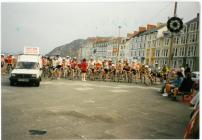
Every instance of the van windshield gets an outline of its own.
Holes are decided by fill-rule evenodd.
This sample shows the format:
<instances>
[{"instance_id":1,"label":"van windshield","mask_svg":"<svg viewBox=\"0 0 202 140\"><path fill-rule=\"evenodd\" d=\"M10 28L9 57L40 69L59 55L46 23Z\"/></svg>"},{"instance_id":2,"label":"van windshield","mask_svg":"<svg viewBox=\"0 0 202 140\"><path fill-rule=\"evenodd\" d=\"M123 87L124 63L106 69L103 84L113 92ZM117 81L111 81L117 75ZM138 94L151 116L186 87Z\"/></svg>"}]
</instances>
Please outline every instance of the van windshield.
<instances>
[{"instance_id":1,"label":"van windshield","mask_svg":"<svg viewBox=\"0 0 202 140\"><path fill-rule=\"evenodd\" d=\"M38 63L34 62L18 62L16 66L16 69L37 69L38 65Z\"/></svg>"}]
</instances>

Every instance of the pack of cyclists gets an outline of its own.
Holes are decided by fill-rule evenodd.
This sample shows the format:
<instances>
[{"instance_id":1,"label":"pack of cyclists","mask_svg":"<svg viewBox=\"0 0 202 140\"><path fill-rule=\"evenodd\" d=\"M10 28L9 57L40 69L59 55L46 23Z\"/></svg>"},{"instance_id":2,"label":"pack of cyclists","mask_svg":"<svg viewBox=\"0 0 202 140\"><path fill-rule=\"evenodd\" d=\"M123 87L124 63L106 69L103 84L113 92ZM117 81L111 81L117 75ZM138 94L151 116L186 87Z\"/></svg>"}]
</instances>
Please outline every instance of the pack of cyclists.
<instances>
[{"instance_id":1,"label":"pack of cyclists","mask_svg":"<svg viewBox=\"0 0 202 140\"><path fill-rule=\"evenodd\" d=\"M111 59L102 59L104 60L95 59L91 57L89 60L84 59L87 66L86 75L86 79L91 80L96 80L111 81L118 82L123 81L131 83L134 81L136 81L139 76L140 78L139 70L141 66L141 64L134 61L130 64L129 63L127 59L123 60L118 60L117 63L113 63ZM82 76L82 66L83 60L79 60L75 57L71 58L70 56L62 57L61 58L58 54L57 56L47 57L43 56L42 58L43 70L43 78L47 78L56 79L64 78L72 80L77 79L83 79Z\"/></svg>"}]
</instances>

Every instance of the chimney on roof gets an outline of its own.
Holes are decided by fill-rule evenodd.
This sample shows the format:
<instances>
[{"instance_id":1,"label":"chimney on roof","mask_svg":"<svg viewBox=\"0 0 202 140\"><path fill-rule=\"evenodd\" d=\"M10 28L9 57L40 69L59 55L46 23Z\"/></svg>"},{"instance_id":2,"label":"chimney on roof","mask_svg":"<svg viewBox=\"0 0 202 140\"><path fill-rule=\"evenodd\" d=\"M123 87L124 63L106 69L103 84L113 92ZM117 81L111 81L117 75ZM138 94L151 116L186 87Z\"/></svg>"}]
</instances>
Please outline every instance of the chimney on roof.
<instances>
[{"instance_id":1,"label":"chimney on roof","mask_svg":"<svg viewBox=\"0 0 202 140\"><path fill-rule=\"evenodd\" d=\"M139 27L139 32L143 32L146 31L146 27Z\"/></svg>"},{"instance_id":2,"label":"chimney on roof","mask_svg":"<svg viewBox=\"0 0 202 140\"><path fill-rule=\"evenodd\" d=\"M133 33L127 33L127 37L130 38L133 36Z\"/></svg>"},{"instance_id":3,"label":"chimney on roof","mask_svg":"<svg viewBox=\"0 0 202 140\"><path fill-rule=\"evenodd\" d=\"M135 36L138 32L139 31L134 31L133 35L134 34Z\"/></svg>"},{"instance_id":4,"label":"chimney on roof","mask_svg":"<svg viewBox=\"0 0 202 140\"><path fill-rule=\"evenodd\" d=\"M158 29L158 27L162 27L164 24L165 23L159 22L158 22L156 26Z\"/></svg>"},{"instance_id":5,"label":"chimney on roof","mask_svg":"<svg viewBox=\"0 0 202 140\"><path fill-rule=\"evenodd\" d=\"M199 20L200 15L201 14L197 13L197 17Z\"/></svg>"},{"instance_id":6,"label":"chimney on roof","mask_svg":"<svg viewBox=\"0 0 202 140\"><path fill-rule=\"evenodd\" d=\"M147 30L152 30L150 29L156 28L156 25L148 24L147 25Z\"/></svg>"}]
</instances>

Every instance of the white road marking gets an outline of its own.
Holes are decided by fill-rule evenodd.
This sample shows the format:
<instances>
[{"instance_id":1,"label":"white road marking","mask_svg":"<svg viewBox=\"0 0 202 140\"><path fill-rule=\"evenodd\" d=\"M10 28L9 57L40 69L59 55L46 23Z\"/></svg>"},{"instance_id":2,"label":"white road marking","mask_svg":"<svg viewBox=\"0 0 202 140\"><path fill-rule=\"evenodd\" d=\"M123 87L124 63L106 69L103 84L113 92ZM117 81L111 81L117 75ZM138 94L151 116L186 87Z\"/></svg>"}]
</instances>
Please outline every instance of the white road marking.
<instances>
[{"instance_id":1,"label":"white road marking","mask_svg":"<svg viewBox=\"0 0 202 140\"><path fill-rule=\"evenodd\" d=\"M89 100L84 100L84 103L95 103L95 101L91 99Z\"/></svg>"},{"instance_id":2,"label":"white road marking","mask_svg":"<svg viewBox=\"0 0 202 140\"><path fill-rule=\"evenodd\" d=\"M120 89L121 90L109 90L112 92L119 93L128 92L128 90L124 90Z\"/></svg>"},{"instance_id":3,"label":"white road marking","mask_svg":"<svg viewBox=\"0 0 202 140\"><path fill-rule=\"evenodd\" d=\"M83 87L85 88L73 88L76 90L81 91L92 90L94 88Z\"/></svg>"}]
</instances>

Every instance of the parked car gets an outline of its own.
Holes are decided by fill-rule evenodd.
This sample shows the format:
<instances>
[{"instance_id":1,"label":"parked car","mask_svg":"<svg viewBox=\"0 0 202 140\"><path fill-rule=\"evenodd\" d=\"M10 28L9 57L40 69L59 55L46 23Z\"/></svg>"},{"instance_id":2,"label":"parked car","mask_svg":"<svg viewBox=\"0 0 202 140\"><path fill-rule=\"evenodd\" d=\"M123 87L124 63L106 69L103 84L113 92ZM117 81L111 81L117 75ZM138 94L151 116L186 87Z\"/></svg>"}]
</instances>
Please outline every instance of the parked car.
<instances>
[{"instance_id":1,"label":"parked car","mask_svg":"<svg viewBox=\"0 0 202 140\"><path fill-rule=\"evenodd\" d=\"M199 72L192 72L192 80L196 82L197 81L201 78L200 77Z\"/></svg>"}]
</instances>

